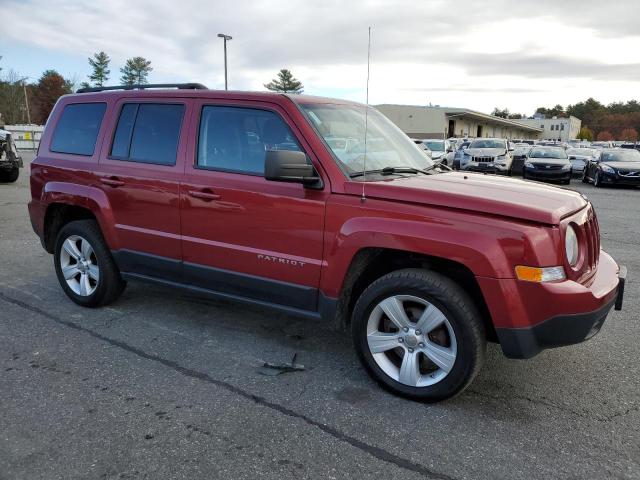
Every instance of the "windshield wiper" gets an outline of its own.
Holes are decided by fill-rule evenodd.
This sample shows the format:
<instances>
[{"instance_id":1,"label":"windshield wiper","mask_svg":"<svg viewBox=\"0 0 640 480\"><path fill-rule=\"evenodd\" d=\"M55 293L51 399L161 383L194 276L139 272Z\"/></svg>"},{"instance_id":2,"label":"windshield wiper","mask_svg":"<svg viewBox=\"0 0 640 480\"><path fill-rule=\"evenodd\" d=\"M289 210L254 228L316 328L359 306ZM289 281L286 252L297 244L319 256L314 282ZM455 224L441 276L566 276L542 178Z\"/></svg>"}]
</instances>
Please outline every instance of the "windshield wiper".
<instances>
[{"instance_id":1,"label":"windshield wiper","mask_svg":"<svg viewBox=\"0 0 640 480\"><path fill-rule=\"evenodd\" d=\"M413 174L424 173L426 171L412 167L385 167L381 169L368 170L350 173L348 177L353 178L358 177L367 174L373 174L388 175L402 173L408 173Z\"/></svg>"}]
</instances>

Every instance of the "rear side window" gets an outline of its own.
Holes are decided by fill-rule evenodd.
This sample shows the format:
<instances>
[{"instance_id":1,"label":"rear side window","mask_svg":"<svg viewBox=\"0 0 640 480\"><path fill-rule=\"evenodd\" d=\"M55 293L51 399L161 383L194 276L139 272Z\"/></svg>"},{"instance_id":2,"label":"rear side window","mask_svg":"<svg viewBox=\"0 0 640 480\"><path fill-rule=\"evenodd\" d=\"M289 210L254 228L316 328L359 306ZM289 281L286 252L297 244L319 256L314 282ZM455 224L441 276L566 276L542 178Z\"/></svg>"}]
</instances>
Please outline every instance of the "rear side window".
<instances>
[{"instance_id":1,"label":"rear side window","mask_svg":"<svg viewBox=\"0 0 640 480\"><path fill-rule=\"evenodd\" d=\"M58 121L54 131L50 147L50 151L60 153L90 156L94 153L97 137L106 108L106 103L84 103L82 104L72 104L66 105Z\"/></svg>"},{"instance_id":2,"label":"rear side window","mask_svg":"<svg viewBox=\"0 0 640 480\"><path fill-rule=\"evenodd\" d=\"M265 154L267 150L288 150L301 151L300 147L284 121L274 112L257 109L238 107L204 106L202 110L199 133L197 161L197 166L203 168L258 175L262 175L264 171Z\"/></svg>"},{"instance_id":3,"label":"rear side window","mask_svg":"<svg viewBox=\"0 0 640 480\"><path fill-rule=\"evenodd\" d=\"M181 126L184 113L184 105L176 104L127 103L123 105L117 125L111 150L111 157L119 160L166 165L175 165Z\"/></svg>"}]
</instances>

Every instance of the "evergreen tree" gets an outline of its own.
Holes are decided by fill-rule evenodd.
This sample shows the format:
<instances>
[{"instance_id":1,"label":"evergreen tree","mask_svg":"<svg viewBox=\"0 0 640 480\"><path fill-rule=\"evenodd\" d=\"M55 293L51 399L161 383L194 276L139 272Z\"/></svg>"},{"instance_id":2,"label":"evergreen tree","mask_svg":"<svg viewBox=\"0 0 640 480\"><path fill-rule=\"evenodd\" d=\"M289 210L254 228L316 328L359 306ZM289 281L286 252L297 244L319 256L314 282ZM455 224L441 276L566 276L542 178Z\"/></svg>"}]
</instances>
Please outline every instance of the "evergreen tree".
<instances>
[{"instance_id":1,"label":"evergreen tree","mask_svg":"<svg viewBox=\"0 0 640 480\"><path fill-rule=\"evenodd\" d=\"M109 69L110 57L103 51L94 54L93 58L89 58L88 61L91 66L93 71L89 78L96 87L103 87L109 78L110 71Z\"/></svg>"},{"instance_id":2,"label":"evergreen tree","mask_svg":"<svg viewBox=\"0 0 640 480\"><path fill-rule=\"evenodd\" d=\"M281 69L278 73L276 78L263 86L271 91L286 93L290 93L299 94L303 93L303 84L295 78L293 76L291 72L287 69Z\"/></svg>"},{"instance_id":3,"label":"evergreen tree","mask_svg":"<svg viewBox=\"0 0 640 480\"><path fill-rule=\"evenodd\" d=\"M142 57L135 57L127 60L125 66L119 70L122 74L121 81L122 85L140 85L148 83L147 79L148 75L153 69L151 66L151 62Z\"/></svg>"}]
</instances>

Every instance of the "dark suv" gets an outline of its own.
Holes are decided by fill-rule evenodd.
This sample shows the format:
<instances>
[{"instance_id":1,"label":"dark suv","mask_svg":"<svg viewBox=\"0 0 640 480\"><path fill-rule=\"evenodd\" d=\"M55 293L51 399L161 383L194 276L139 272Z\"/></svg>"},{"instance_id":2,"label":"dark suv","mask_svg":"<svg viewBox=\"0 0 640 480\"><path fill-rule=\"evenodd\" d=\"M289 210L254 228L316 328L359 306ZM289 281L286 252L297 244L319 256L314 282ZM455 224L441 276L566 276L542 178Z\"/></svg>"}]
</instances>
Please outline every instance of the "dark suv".
<instances>
[{"instance_id":1,"label":"dark suv","mask_svg":"<svg viewBox=\"0 0 640 480\"><path fill-rule=\"evenodd\" d=\"M355 348L366 369L382 386L405 396L432 401L448 398L466 388L482 366L486 341L499 342L508 358L529 358L546 348L581 342L597 333L612 307L621 308L625 273L600 246L599 226L592 206L581 194L520 180L446 171L434 165L407 136L373 108L362 105L339 100L294 95L212 91L193 83L173 89L91 89L61 98L51 114L31 170L30 220L45 249L54 256L55 269L63 290L76 303L93 308L116 300L129 280L147 281L218 298L233 299L351 328Z\"/></svg>"}]
</instances>

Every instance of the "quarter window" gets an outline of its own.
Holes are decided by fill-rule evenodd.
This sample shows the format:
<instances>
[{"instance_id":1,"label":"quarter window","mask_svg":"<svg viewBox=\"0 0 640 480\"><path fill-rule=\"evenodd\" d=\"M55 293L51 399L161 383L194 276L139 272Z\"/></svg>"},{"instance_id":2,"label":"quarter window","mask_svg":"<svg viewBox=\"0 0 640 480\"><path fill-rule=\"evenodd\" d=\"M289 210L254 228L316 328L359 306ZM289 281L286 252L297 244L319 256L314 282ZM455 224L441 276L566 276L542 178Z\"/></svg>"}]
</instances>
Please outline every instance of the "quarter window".
<instances>
[{"instance_id":1,"label":"quarter window","mask_svg":"<svg viewBox=\"0 0 640 480\"><path fill-rule=\"evenodd\" d=\"M175 165L182 121L184 113L184 105L180 104L127 103L123 105L117 125L111 150L111 157L116 159L136 162L166 165Z\"/></svg>"},{"instance_id":2,"label":"quarter window","mask_svg":"<svg viewBox=\"0 0 640 480\"><path fill-rule=\"evenodd\" d=\"M256 109L238 107L204 106L202 110L199 131L197 158L197 167L258 175L264 174L265 153L269 150L288 150L301 151L300 146L283 120L274 112Z\"/></svg>"},{"instance_id":3,"label":"quarter window","mask_svg":"<svg viewBox=\"0 0 640 480\"><path fill-rule=\"evenodd\" d=\"M50 147L52 152L89 156L93 155L99 130L106 108L106 103L84 103L82 104L70 104L65 106L54 131Z\"/></svg>"}]
</instances>

